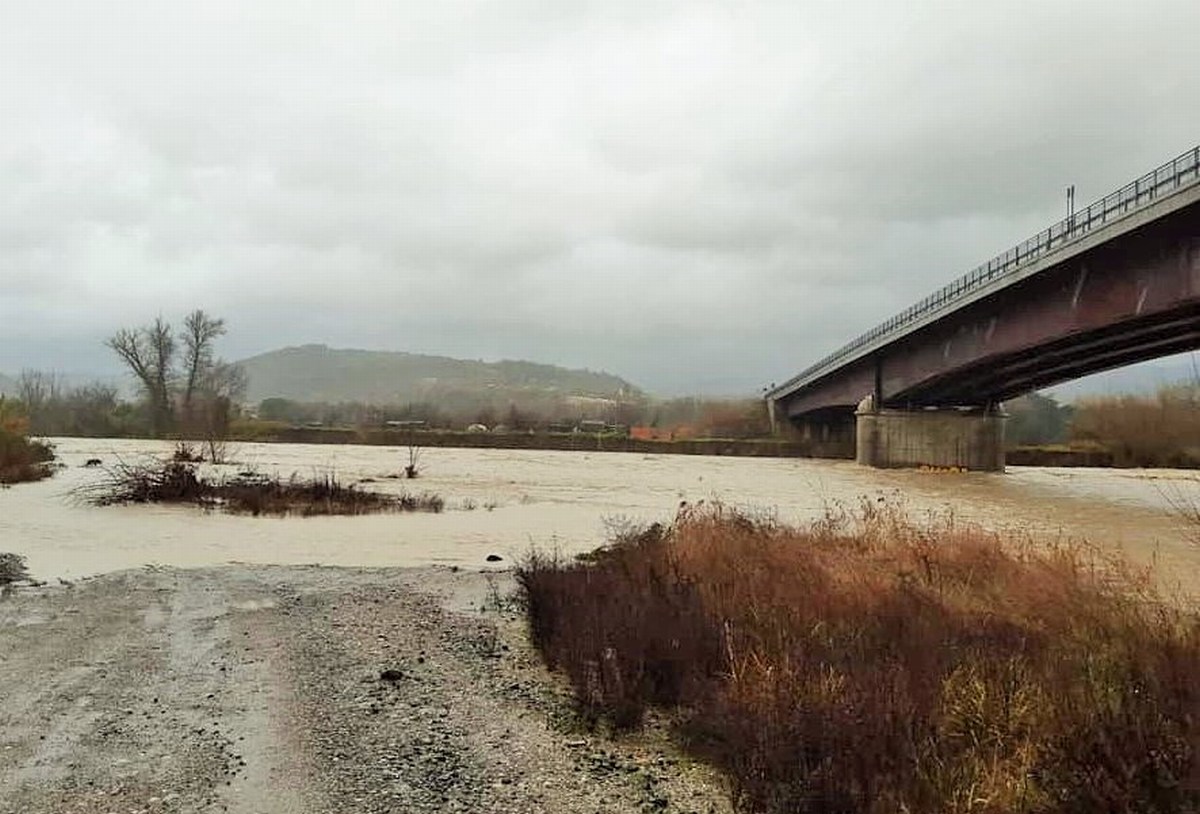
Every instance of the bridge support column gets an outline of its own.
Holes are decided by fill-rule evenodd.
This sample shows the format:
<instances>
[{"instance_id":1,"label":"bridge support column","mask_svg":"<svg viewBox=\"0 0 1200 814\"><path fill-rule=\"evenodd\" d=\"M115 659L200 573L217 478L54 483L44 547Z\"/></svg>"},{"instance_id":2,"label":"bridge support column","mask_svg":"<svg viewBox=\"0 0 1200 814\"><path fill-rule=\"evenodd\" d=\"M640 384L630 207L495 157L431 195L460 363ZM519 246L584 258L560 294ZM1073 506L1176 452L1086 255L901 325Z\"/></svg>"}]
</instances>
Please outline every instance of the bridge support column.
<instances>
[{"instance_id":1,"label":"bridge support column","mask_svg":"<svg viewBox=\"0 0 1200 814\"><path fill-rule=\"evenodd\" d=\"M957 409L918 410L876 409L868 398L856 413L856 459L858 463L878 468L931 466L936 467L953 467L976 471L1005 471L1004 423L1007 416L995 408L965 411Z\"/></svg>"}]
</instances>

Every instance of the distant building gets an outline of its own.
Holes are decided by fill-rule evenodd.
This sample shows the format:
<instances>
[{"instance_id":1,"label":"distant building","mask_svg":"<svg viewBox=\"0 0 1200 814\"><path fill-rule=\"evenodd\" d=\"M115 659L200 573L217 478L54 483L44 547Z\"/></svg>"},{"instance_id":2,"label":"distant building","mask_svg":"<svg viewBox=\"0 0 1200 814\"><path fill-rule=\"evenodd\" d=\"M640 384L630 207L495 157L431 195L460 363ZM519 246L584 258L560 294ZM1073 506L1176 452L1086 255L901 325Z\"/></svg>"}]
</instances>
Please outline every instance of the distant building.
<instances>
[{"instance_id":1,"label":"distant building","mask_svg":"<svg viewBox=\"0 0 1200 814\"><path fill-rule=\"evenodd\" d=\"M673 434L670 429L647 426L634 426L630 428L630 437L636 440L651 441L668 441L673 440Z\"/></svg>"},{"instance_id":2,"label":"distant building","mask_svg":"<svg viewBox=\"0 0 1200 814\"><path fill-rule=\"evenodd\" d=\"M629 429L629 436L635 440L667 441L691 439L697 436L696 428L686 425L682 425L674 428L663 428L647 426L634 426Z\"/></svg>"},{"instance_id":3,"label":"distant building","mask_svg":"<svg viewBox=\"0 0 1200 814\"><path fill-rule=\"evenodd\" d=\"M618 402L611 398L595 396L571 395L564 398L565 403L576 407L593 408L611 408L617 406Z\"/></svg>"}]
</instances>

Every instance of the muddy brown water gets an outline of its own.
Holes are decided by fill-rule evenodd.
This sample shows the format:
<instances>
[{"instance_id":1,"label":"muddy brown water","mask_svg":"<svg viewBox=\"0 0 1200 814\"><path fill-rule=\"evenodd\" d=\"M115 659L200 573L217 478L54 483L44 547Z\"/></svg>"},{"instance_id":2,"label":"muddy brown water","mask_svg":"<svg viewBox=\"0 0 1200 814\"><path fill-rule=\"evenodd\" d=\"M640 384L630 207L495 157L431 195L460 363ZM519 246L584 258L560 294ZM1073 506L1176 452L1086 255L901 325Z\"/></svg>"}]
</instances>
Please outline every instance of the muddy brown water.
<instances>
[{"instance_id":1,"label":"muddy brown water","mask_svg":"<svg viewBox=\"0 0 1200 814\"><path fill-rule=\"evenodd\" d=\"M1013 467L1005 475L870 470L842 461L431 448L422 452L422 475L416 482L391 479L407 462L407 450L395 447L241 443L230 450L234 463L221 469L230 474L245 470L303 476L332 472L345 482L374 478L368 488L436 492L446 500L446 512L341 518L252 518L179 507L90 507L71 498L72 490L103 477L103 471L82 466L91 457L110 465L169 453L169 443L121 439L56 439L57 454L66 467L47 481L0 490L0 550L22 553L39 579L71 578L155 564L185 567L217 565L230 562L361 566L484 565L488 554L502 555L501 568L534 545L574 553L601 545L612 523L669 521L682 501L720 500L728 504L775 513L784 522L806 522L819 516L829 504L888 494L917 515L945 511L992 528L1019 528L1043 535L1083 538L1156 565L1163 577L1192 591L1200 584L1200 548L1192 540L1199 530L1181 521L1176 505L1200 505L1200 477L1185 471Z\"/></svg>"}]
</instances>

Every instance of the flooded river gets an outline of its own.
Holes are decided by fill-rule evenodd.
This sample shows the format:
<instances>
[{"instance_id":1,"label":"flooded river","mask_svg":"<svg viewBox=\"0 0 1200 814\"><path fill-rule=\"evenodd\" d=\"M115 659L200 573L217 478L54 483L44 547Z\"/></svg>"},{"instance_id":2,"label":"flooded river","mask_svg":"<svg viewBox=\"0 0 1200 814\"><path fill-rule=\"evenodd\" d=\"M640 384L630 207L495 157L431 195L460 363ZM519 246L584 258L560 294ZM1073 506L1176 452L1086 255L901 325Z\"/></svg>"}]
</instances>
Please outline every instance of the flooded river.
<instances>
[{"instance_id":1,"label":"flooded river","mask_svg":"<svg viewBox=\"0 0 1200 814\"><path fill-rule=\"evenodd\" d=\"M374 489L428 491L442 495L448 508L441 515L407 514L343 518L253 518L171 507L89 507L72 500L72 490L104 475L82 465L91 457L109 464L169 453L170 444L137 440L61 439L54 441L65 468L47 481L0 490L0 550L24 554L38 578L68 578L146 565L199 566L231 562L378 566L444 564L482 567L488 554L500 554L505 564L533 545L577 552L600 545L610 522L670 520L681 501L720 500L729 504L773 511L782 521L803 522L818 517L829 503L882 494L898 496L913 512L948 511L994 528L1011 527L1089 540L1155 563L1169 580L1200 585L1200 552L1172 507L1181 503L1200 505L1200 481L1195 473L1166 470L1012 468L1004 475L869 470L849 462L545 451L429 449L423 451L421 477L415 481L387 480L407 463L407 451L392 447L269 444L239 444L232 451L231 473L241 470L304 476L334 472L345 482L372 477Z\"/></svg>"}]
</instances>

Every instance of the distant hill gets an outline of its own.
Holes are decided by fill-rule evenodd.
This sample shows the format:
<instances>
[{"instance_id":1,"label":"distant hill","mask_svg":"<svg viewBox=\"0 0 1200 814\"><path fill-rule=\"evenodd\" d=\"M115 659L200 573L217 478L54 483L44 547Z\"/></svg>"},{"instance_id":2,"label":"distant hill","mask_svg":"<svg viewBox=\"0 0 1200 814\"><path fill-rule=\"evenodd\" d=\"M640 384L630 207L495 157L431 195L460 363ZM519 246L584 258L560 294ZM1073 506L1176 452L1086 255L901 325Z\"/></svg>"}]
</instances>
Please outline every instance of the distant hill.
<instances>
[{"instance_id":1,"label":"distant hill","mask_svg":"<svg viewBox=\"0 0 1200 814\"><path fill-rule=\"evenodd\" d=\"M17 392L17 384L16 380L3 374L0 374L0 395L7 396L15 396Z\"/></svg>"},{"instance_id":2,"label":"distant hill","mask_svg":"<svg viewBox=\"0 0 1200 814\"><path fill-rule=\"evenodd\" d=\"M274 397L307 402L365 402L377 404L398 404L436 399L447 394L475 394L498 398L540 395L631 396L641 391L616 375L521 361L485 362L397 352L335 349L320 345L302 345L269 352L240 361L248 376L247 402L254 403Z\"/></svg>"}]
</instances>

